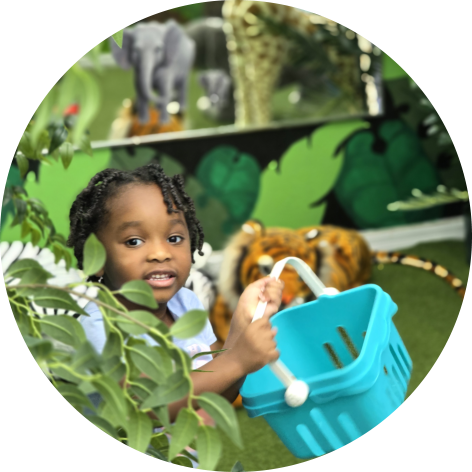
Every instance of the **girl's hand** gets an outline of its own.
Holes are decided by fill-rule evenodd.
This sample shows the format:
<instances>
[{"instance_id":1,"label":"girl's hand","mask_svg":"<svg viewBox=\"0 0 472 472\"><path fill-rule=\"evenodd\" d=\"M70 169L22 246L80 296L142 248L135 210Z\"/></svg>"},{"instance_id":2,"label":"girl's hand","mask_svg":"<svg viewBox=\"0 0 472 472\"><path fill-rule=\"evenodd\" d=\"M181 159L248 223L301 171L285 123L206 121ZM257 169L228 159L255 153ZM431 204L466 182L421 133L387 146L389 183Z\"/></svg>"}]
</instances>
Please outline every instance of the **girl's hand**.
<instances>
[{"instance_id":1,"label":"girl's hand","mask_svg":"<svg viewBox=\"0 0 472 472\"><path fill-rule=\"evenodd\" d=\"M283 281L268 277L264 277L248 285L241 296L232 318L228 340L237 339L241 334L250 324L255 313L256 308L259 301L269 302L264 313L269 317L275 314L280 307L284 285Z\"/></svg>"}]
</instances>

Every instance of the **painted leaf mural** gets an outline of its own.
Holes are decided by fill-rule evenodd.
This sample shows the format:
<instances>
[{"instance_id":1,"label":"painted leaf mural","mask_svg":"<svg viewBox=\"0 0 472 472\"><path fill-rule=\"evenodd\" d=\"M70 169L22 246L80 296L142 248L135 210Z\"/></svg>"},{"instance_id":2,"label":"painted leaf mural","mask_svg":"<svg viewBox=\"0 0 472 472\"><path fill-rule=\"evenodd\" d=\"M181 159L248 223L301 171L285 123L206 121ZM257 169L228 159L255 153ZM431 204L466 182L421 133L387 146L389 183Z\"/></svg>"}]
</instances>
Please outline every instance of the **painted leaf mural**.
<instances>
[{"instance_id":1,"label":"painted leaf mural","mask_svg":"<svg viewBox=\"0 0 472 472\"><path fill-rule=\"evenodd\" d=\"M206 207L208 197L214 197L225 206L229 215L229 219L225 221L223 230L225 234L229 234L239 225L248 219L254 207L259 191L260 167L255 158L249 154L241 152L233 146L226 146L222 145L215 148L205 155L199 164L195 175L206 192L198 198L197 204L202 208Z\"/></svg>"},{"instance_id":2,"label":"painted leaf mural","mask_svg":"<svg viewBox=\"0 0 472 472\"><path fill-rule=\"evenodd\" d=\"M426 193L434 191L440 182L438 175L433 165L424 152L421 143L415 134L406 124L399 120L387 120L379 126L377 139L372 131L361 132L352 137L346 145L345 154L345 163L335 188L336 197L346 212L359 228L372 228L406 224L441 217L442 208L413 212L391 212L387 210L387 205L392 202L408 198L411 194L412 189L417 188Z\"/></svg>"},{"instance_id":3,"label":"painted leaf mural","mask_svg":"<svg viewBox=\"0 0 472 472\"><path fill-rule=\"evenodd\" d=\"M329 124L316 129L311 135L295 142L285 153L277 165L270 165L262 172L259 198L251 217L261 220L266 226L279 226L291 228L297 228L308 225L321 224L326 208L326 202L317 203L331 191L342 168L344 160L344 149L335 155L337 147L350 135L357 130L361 130L370 126L365 121L353 121Z\"/></svg>"},{"instance_id":4,"label":"painted leaf mural","mask_svg":"<svg viewBox=\"0 0 472 472\"><path fill-rule=\"evenodd\" d=\"M222 248L228 236L223 230L226 221L230 221L230 216L226 208L221 201L213 197L208 197L204 188L200 182L191 175L187 175L185 179L185 189L187 193L194 201L196 211L196 215L202 224L205 232L205 240L211 245L213 249L217 250ZM199 204L203 200L204 206Z\"/></svg>"}]
</instances>

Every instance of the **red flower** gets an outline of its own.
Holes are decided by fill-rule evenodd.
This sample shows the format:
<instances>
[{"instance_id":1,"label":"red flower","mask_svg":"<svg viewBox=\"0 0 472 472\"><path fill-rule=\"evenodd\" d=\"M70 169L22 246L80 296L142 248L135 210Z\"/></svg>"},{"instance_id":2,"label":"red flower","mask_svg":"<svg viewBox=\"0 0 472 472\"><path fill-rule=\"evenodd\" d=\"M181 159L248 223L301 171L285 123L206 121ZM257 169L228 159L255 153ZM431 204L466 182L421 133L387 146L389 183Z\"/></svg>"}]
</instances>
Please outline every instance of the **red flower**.
<instances>
[{"instance_id":1,"label":"red flower","mask_svg":"<svg viewBox=\"0 0 472 472\"><path fill-rule=\"evenodd\" d=\"M73 115L77 115L79 111L80 108L78 104L70 104L65 110L63 114L65 116Z\"/></svg>"}]
</instances>

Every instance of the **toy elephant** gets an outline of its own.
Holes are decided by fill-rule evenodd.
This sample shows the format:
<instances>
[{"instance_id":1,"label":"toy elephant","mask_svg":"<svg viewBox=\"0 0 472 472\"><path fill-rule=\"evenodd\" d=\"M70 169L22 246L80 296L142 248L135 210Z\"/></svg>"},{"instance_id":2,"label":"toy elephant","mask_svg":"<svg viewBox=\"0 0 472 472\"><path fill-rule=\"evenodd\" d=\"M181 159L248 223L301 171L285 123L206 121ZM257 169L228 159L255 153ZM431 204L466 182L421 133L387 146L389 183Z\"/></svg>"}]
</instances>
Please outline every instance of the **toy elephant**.
<instances>
[{"instance_id":1,"label":"toy elephant","mask_svg":"<svg viewBox=\"0 0 472 472\"><path fill-rule=\"evenodd\" d=\"M179 112L185 110L188 78L195 56L195 43L174 20L170 20L165 23L152 22L140 23L135 27L124 30L122 49L111 39L111 46L114 59L121 68L126 69L133 66L135 74L135 85L137 96L136 104L139 121L143 124L147 123L149 118L148 106L150 102L156 105L160 113L160 123L166 123L170 120L167 106L173 99L173 95L175 91L179 105Z\"/></svg>"}]
</instances>

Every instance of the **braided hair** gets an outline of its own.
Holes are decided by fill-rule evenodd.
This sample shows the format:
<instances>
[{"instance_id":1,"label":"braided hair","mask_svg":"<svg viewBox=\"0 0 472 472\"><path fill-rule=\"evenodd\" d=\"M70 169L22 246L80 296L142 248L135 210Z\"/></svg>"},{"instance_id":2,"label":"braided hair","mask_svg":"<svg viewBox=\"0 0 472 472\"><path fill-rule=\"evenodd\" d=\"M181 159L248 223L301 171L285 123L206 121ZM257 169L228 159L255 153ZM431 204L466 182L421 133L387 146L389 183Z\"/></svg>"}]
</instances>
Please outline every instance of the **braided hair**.
<instances>
[{"instance_id":1,"label":"braided hair","mask_svg":"<svg viewBox=\"0 0 472 472\"><path fill-rule=\"evenodd\" d=\"M116 196L123 187L134 184L157 185L160 189L169 214L181 210L184 214L190 236L192 262L194 262L193 254L197 248L201 256L204 239L204 233L200 222L196 217L194 202L186 193L184 189L184 181L181 175L176 175L171 178L167 176L161 166L155 162L130 171L125 171L114 169L106 169L98 173L92 178L87 186L76 198L71 208L69 216L70 222L70 234L66 244L73 248L79 269L83 269L83 250L85 242L91 233L97 233L100 228L108 222L109 210L107 203L112 197ZM89 280L96 280L93 275Z\"/></svg>"}]
</instances>

